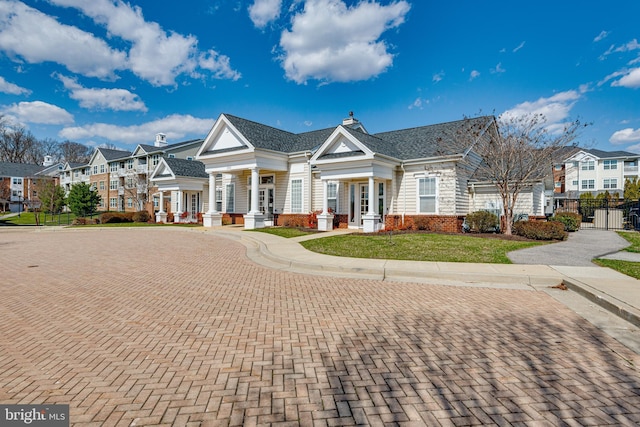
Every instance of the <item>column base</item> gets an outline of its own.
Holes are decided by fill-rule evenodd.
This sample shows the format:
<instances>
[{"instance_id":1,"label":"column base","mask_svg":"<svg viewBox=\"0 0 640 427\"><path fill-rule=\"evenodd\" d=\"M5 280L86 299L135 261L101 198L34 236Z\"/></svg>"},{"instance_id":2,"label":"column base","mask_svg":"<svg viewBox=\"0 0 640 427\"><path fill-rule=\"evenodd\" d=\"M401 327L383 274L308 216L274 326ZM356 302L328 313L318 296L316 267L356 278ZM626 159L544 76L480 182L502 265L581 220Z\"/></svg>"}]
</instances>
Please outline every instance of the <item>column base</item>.
<instances>
[{"instance_id":1,"label":"column base","mask_svg":"<svg viewBox=\"0 0 640 427\"><path fill-rule=\"evenodd\" d=\"M363 218L363 232L368 233L373 233L378 231L382 229L383 225L380 221L380 215L376 215L366 214Z\"/></svg>"},{"instance_id":2,"label":"column base","mask_svg":"<svg viewBox=\"0 0 640 427\"><path fill-rule=\"evenodd\" d=\"M330 214L319 214L321 215L317 215L318 229L320 231L332 231L333 229L333 223L334 215Z\"/></svg>"},{"instance_id":3,"label":"column base","mask_svg":"<svg viewBox=\"0 0 640 427\"><path fill-rule=\"evenodd\" d=\"M206 227L213 227L222 226L222 214L218 212L214 212L216 213L207 213L203 214L203 226Z\"/></svg>"},{"instance_id":4,"label":"column base","mask_svg":"<svg viewBox=\"0 0 640 427\"><path fill-rule=\"evenodd\" d=\"M166 223L167 221L167 213L165 212L157 212L155 216L155 219L156 223Z\"/></svg>"},{"instance_id":5,"label":"column base","mask_svg":"<svg viewBox=\"0 0 640 427\"><path fill-rule=\"evenodd\" d=\"M249 213L244 216L244 229L256 229L265 227L265 215L261 213Z\"/></svg>"}]
</instances>

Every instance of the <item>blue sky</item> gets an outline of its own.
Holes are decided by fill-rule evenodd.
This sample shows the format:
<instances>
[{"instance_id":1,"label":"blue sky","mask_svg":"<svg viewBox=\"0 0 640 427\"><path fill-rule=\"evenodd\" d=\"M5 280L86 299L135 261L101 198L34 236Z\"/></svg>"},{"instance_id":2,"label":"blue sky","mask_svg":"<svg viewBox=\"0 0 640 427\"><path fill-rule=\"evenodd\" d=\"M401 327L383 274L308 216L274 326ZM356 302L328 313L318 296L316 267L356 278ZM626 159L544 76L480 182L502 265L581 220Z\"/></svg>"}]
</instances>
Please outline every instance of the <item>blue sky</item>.
<instances>
[{"instance_id":1,"label":"blue sky","mask_svg":"<svg viewBox=\"0 0 640 427\"><path fill-rule=\"evenodd\" d=\"M157 132L167 133L169 143L204 137L220 113L228 113L297 133L335 126L352 111L371 133L461 119L464 115L541 112L551 127L576 118L592 124L580 136L581 145L607 150L640 151L640 25L640 2L635 0L602 2L553 1L523 2L505 1L483 2L291 0L142 0L127 2L111 0L1 0L0 5L0 115L27 128L38 138L67 139L89 145L111 144L131 150L139 143L152 143Z\"/></svg>"}]
</instances>

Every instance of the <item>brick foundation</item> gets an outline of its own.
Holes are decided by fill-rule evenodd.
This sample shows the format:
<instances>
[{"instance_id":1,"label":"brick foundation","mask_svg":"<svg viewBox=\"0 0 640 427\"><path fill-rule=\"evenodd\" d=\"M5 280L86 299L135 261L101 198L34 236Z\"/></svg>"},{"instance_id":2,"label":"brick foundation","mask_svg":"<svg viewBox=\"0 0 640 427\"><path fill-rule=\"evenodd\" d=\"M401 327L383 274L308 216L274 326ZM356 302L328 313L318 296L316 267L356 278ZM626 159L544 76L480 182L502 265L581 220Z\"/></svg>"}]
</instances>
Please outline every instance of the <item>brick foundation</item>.
<instances>
[{"instance_id":1,"label":"brick foundation","mask_svg":"<svg viewBox=\"0 0 640 427\"><path fill-rule=\"evenodd\" d=\"M438 232L457 233L461 233L464 216L428 215L404 215L404 223L401 215L387 215L385 219L385 230L421 230Z\"/></svg>"}]
</instances>

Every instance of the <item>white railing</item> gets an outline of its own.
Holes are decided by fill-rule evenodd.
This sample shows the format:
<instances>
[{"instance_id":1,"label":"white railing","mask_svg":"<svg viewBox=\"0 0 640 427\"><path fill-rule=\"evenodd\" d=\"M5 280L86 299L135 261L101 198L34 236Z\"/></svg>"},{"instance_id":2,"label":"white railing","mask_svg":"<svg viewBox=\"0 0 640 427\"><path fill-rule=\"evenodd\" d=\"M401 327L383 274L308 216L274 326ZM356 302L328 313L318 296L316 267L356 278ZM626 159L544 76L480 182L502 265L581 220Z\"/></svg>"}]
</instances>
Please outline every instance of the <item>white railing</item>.
<instances>
[{"instance_id":1,"label":"white railing","mask_svg":"<svg viewBox=\"0 0 640 427\"><path fill-rule=\"evenodd\" d=\"M624 169L624 173L636 173L639 171L639 167L637 166L626 166L625 164Z\"/></svg>"}]
</instances>

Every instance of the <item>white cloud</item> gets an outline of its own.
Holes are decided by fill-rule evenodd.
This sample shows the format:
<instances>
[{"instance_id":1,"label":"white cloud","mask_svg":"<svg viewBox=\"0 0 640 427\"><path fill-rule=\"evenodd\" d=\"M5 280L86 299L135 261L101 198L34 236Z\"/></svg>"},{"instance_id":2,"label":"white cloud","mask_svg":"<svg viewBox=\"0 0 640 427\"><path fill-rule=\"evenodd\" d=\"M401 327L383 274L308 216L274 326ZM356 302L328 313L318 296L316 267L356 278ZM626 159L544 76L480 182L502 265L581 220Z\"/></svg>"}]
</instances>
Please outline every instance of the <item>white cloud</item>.
<instances>
[{"instance_id":1,"label":"white cloud","mask_svg":"<svg viewBox=\"0 0 640 427\"><path fill-rule=\"evenodd\" d=\"M49 61L61 64L71 71L93 77L110 78L114 77L114 70L125 69L126 61L126 53L111 48L102 40L75 27L61 24L53 18L20 2L11 0L0 1L0 51L4 51L9 57L18 57L30 63L37 63Z\"/></svg>"},{"instance_id":2,"label":"white cloud","mask_svg":"<svg viewBox=\"0 0 640 427\"><path fill-rule=\"evenodd\" d=\"M214 78L221 79L228 79L236 81L241 78L241 74L231 68L230 59L228 56L218 54L215 50L210 50L205 53L202 53L199 58L199 66L203 69L210 70L213 74Z\"/></svg>"},{"instance_id":3,"label":"white cloud","mask_svg":"<svg viewBox=\"0 0 640 427\"><path fill-rule=\"evenodd\" d=\"M620 145L632 143L636 143L640 142L640 129L626 128L613 133L609 140L612 144L616 145Z\"/></svg>"},{"instance_id":4,"label":"white cloud","mask_svg":"<svg viewBox=\"0 0 640 427\"><path fill-rule=\"evenodd\" d=\"M526 42L524 41L520 43L517 47L513 49L513 53L515 53L519 51L519 50L523 48Z\"/></svg>"},{"instance_id":5,"label":"white cloud","mask_svg":"<svg viewBox=\"0 0 640 427\"><path fill-rule=\"evenodd\" d=\"M34 101L32 102L21 102L17 104L13 104L2 108L2 112L7 115L10 120L20 123L53 124L66 124L75 122L72 114L57 106L40 101Z\"/></svg>"},{"instance_id":6,"label":"white cloud","mask_svg":"<svg viewBox=\"0 0 640 427\"><path fill-rule=\"evenodd\" d=\"M470 76L469 80L471 81L475 79L480 76L480 72L476 70L472 70L470 74Z\"/></svg>"},{"instance_id":7,"label":"white cloud","mask_svg":"<svg viewBox=\"0 0 640 427\"><path fill-rule=\"evenodd\" d=\"M70 91L70 97L75 100L79 101L81 107L92 110L134 111L141 111L146 112L148 109L138 96L124 89L86 88L78 84L76 80L56 73L53 77L57 77L63 84L65 88Z\"/></svg>"},{"instance_id":8,"label":"white cloud","mask_svg":"<svg viewBox=\"0 0 640 427\"><path fill-rule=\"evenodd\" d=\"M546 121L544 126L551 132L563 129L564 121L568 118L571 110L575 104L581 97L578 91L571 90L558 93L548 98L541 98L532 102L523 102L504 112L500 116L501 120L508 120L512 118L531 115L543 115Z\"/></svg>"},{"instance_id":9,"label":"white cloud","mask_svg":"<svg viewBox=\"0 0 640 427\"><path fill-rule=\"evenodd\" d=\"M257 28L263 28L272 21L279 17L282 4L282 0L255 0L253 4L248 8L250 18Z\"/></svg>"},{"instance_id":10,"label":"white cloud","mask_svg":"<svg viewBox=\"0 0 640 427\"><path fill-rule=\"evenodd\" d=\"M348 8L342 0L307 0L302 11L293 16L291 30L283 31L280 41L280 47L284 50L281 59L287 78L299 83L306 83L310 78L324 82L345 82L363 80L379 75L392 65L393 55L388 52L388 45L379 39L383 32L401 25L410 8L409 2L402 0L384 6L372 1L362 2Z\"/></svg>"},{"instance_id":11,"label":"white cloud","mask_svg":"<svg viewBox=\"0 0 640 427\"><path fill-rule=\"evenodd\" d=\"M640 43L638 43L637 39L633 39L625 44L619 46L611 45L607 51L602 54L599 58L600 60L604 60L607 56L613 53L628 52L638 50L640 50Z\"/></svg>"},{"instance_id":12,"label":"white cloud","mask_svg":"<svg viewBox=\"0 0 640 427\"><path fill-rule=\"evenodd\" d=\"M501 62L497 64L495 68L490 69L490 71L493 75L494 74L504 73L506 70L502 67L502 63Z\"/></svg>"},{"instance_id":13,"label":"white cloud","mask_svg":"<svg viewBox=\"0 0 640 427\"><path fill-rule=\"evenodd\" d=\"M196 118L190 115L183 115L175 114L153 121L141 124L142 125L121 126L103 123L97 123L76 127L68 127L63 129L58 133L61 138L72 140L80 140L90 138L103 138L118 143L132 144L145 143L151 143L155 135L160 132L166 134L169 140L179 140L183 138L187 135L205 135L213 125L216 120L210 119L204 119Z\"/></svg>"},{"instance_id":14,"label":"white cloud","mask_svg":"<svg viewBox=\"0 0 640 427\"><path fill-rule=\"evenodd\" d=\"M105 26L111 36L115 36L131 43L131 48L128 53L128 66L134 74L156 86L174 85L176 77L184 73L191 74L195 72L198 66L213 72L215 78L229 78L228 74L224 72L219 72L221 66L228 66L229 62L228 58L211 50L205 53L198 52L197 46L198 42L197 38L191 34L186 36L173 32L166 33L158 23L145 21L140 7L130 5L121 1L105 0L48 0L56 5L76 8L99 24ZM240 75L234 72L230 78L237 79Z\"/></svg>"},{"instance_id":15,"label":"white cloud","mask_svg":"<svg viewBox=\"0 0 640 427\"><path fill-rule=\"evenodd\" d=\"M3 93L15 95L28 95L32 93L29 89L23 88L15 84L8 82L0 75L0 92Z\"/></svg>"},{"instance_id":16,"label":"white cloud","mask_svg":"<svg viewBox=\"0 0 640 427\"><path fill-rule=\"evenodd\" d=\"M611 86L616 87L616 86L620 87L635 88L633 89L640 88L640 68L636 68L631 70L622 72L616 76L623 75L620 79L616 80L611 83Z\"/></svg>"},{"instance_id":17,"label":"white cloud","mask_svg":"<svg viewBox=\"0 0 640 427\"><path fill-rule=\"evenodd\" d=\"M609 32L602 30L599 35L594 38L593 42L598 42L602 40L608 36L609 34Z\"/></svg>"},{"instance_id":18,"label":"white cloud","mask_svg":"<svg viewBox=\"0 0 640 427\"><path fill-rule=\"evenodd\" d=\"M433 75L432 78L432 82L434 82L436 83L440 81L444 78L445 74L444 71L440 71L440 72Z\"/></svg>"}]
</instances>

